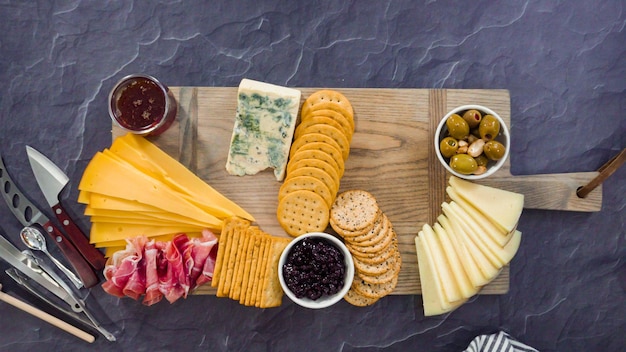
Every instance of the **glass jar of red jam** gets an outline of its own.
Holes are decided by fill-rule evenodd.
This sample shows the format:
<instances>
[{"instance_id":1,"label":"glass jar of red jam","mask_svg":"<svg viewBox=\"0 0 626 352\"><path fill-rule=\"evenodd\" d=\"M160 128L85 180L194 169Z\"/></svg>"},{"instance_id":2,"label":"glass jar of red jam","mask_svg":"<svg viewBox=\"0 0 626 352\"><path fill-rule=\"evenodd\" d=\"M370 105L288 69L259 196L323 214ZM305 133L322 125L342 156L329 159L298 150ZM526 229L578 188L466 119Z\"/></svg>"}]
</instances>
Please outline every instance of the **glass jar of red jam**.
<instances>
[{"instance_id":1,"label":"glass jar of red jam","mask_svg":"<svg viewBox=\"0 0 626 352\"><path fill-rule=\"evenodd\" d=\"M172 92L167 87L151 76L143 74L134 74L122 78L111 91L109 97L109 112L113 121L123 129L135 134L156 136L162 133L170 127L176 118L177 104Z\"/></svg>"}]
</instances>

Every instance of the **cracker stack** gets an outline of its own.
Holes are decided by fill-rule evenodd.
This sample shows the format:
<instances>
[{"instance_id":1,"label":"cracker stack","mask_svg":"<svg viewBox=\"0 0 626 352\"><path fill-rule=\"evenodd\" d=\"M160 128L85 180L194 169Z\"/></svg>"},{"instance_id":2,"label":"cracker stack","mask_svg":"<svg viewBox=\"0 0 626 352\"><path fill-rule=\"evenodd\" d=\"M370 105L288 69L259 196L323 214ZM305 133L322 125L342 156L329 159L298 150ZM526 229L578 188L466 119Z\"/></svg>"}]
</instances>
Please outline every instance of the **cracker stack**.
<instances>
[{"instance_id":1,"label":"cracker stack","mask_svg":"<svg viewBox=\"0 0 626 352\"><path fill-rule=\"evenodd\" d=\"M228 297L239 302L244 305L266 308L279 306L282 302L283 292L279 282L277 271L278 261L283 250L289 242L289 239L270 235L265 233L255 226L251 226L249 221L235 217L225 219L222 232L219 240L219 244L213 279L211 285L217 288L217 297Z\"/></svg>"},{"instance_id":2,"label":"cracker stack","mask_svg":"<svg viewBox=\"0 0 626 352\"><path fill-rule=\"evenodd\" d=\"M332 204L330 215L330 223L335 232L343 238L349 250L352 254L355 267L355 277L351 288L343 299L356 306L368 306L395 290L401 266L401 257L398 247L397 236L389 219L379 208L375 199L370 193L360 190L352 190L341 193Z\"/></svg>"},{"instance_id":3,"label":"cracker stack","mask_svg":"<svg viewBox=\"0 0 626 352\"><path fill-rule=\"evenodd\" d=\"M352 106L346 97L338 92L330 90L321 90L314 93L305 100L301 113L301 121L296 130L290 152L290 159L287 166L287 176L279 192L277 214L278 221L288 234L295 237L310 232L324 231L328 225L330 208L336 197L345 168L345 162L349 155L351 138L354 132L354 118Z\"/></svg>"}]
</instances>

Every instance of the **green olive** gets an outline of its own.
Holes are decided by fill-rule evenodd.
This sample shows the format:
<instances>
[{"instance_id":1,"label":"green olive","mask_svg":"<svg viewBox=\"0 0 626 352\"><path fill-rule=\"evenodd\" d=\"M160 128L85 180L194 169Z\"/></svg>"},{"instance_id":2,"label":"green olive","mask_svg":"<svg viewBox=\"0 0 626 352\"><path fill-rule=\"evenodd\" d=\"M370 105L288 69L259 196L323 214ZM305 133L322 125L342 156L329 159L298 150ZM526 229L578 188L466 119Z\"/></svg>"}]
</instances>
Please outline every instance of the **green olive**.
<instances>
[{"instance_id":1,"label":"green olive","mask_svg":"<svg viewBox=\"0 0 626 352\"><path fill-rule=\"evenodd\" d=\"M489 159L483 154L479 155L479 156L474 158L476 161L478 166L487 166Z\"/></svg>"},{"instance_id":2,"label":"green olive","mask_svg":"<svg viewBox=\"0 0 626 352\"><path fill-rule=\"evenodd\" d=\"M480 111L473 109L469 110L468 110L462 115L463 119L467 122L470 128L471 129L477 127L482 119L482 115Z\"/></svg>"},{"instance_id":3,"label":"green olive","mask_svg":"<svg viewBox=\"0 0 626 352\"><path fill-rule=\"evenodd\" d=\"M492 140L497 137L500 131L500 124L498 120L494 116L490 115L485 115L482 119L479 125L479 131L480 137L486 141Z\"/></svg>"},{"instance_id":4,"label":"green olive","mask_svg":"<svg viewBox=\"0 0 626 352\"><path fill-rule=\"evenodd\" d=\"M442 155L446 158L450 158L451 156L455 155L458 149L458 141L452 137L446 137L441 141L440 146L440 151Z\"/></svg>"},{"instance_id":5,"label":"green olive","mask_svg":"<svg viewBox=\"0 0 626 352\"><path fill-rule=\"evenodd\" d=\"M484 153L487 157L488 158L492 160L499 160L504 156L506 149L504 145L497 141L493 140L486 143L485 144L483 150Z\"/></svg>"},{"instance_id":6,"label":"green olive","mask_svg":"<svg viewBox=\"0 0 626 352\"><path fill-rule=\"evenodd\" d=\"M448 131L449 135L453 137L458 140L463 139L467 137L469 133L469 126L465 120L461 116L457 114L453 114L447 119L446 124Z\"/></svg>"},{"instance_id":7,"label":"green olive","mask_svg":"<svg viewBox=\"0 0 626 352\"><path fill-rule=\"evenodd\" d=\"M471 174L475 172L478 167L477 163L474 158L466 154L455 154L450 160L450 167L455 171L462 174Z\"/></svg>"}]
</instances>

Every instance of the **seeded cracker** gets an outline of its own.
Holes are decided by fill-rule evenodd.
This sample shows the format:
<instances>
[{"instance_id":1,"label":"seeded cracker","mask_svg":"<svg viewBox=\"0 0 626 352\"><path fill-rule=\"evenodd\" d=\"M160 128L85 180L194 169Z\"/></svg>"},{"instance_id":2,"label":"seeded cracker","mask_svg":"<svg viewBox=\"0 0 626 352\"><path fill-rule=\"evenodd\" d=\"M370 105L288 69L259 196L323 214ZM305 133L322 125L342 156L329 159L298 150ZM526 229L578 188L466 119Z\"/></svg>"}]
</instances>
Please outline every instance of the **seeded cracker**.
<instances>
[{"instance_id":1,"label":"seeded cracker","mask_svg":"<svg viewBox=\"0 0 626 352\"><path fill-rule=\"evenodd\" d=\"M357 291L351 288L344 297L344 300L353 305L359 307L364 307L372 305L377 302L380 298L372 298L362 295Z\"/></svg>"},{"instance_id":2,"label":"seeded cracker","mask_svg":"<svg viewBox=\"0 0 626 352\"><path fill-rule=\"evenodd\" d=\"M330 222L334 229L336 227L349 231L357 231L372 226L378 215L379 208L374 197L368 192L360 190L345 191L337 197L331 209Z\"/></svg>"}]
</instances>

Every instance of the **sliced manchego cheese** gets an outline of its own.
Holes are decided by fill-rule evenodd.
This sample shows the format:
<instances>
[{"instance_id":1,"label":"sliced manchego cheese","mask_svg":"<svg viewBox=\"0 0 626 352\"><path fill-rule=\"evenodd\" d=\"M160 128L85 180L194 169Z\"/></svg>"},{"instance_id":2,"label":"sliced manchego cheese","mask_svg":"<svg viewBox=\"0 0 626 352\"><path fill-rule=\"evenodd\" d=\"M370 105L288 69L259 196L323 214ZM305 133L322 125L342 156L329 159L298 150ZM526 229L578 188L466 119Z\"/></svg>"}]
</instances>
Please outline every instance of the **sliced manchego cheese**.
<instances>
[{"instance_id":1,"label":"sliced manchego cheese","mask_svg":"<svg viewBox=\"0 0 626 352\"><path fill-rule=\"evenodd\" d=\"M477 231L476 226L463 210L455 203L448 203L451 212L455 214L456 219L460 220L460 224L464 227L465 232L469 238L483 254L494 266L499 267L503 266L504 262L499 258L490 242L483 233Z\"/></svg>"},{"instance_id":2,"label":"sliced manchego cheese","mask_svg":"<svg viewBox=\"0 0 626 352\"><path fill-rule=\"evenodd\" d=\"M455 302L464 298L458 287L456 280L455 280L450 266L444 253L438 241L437 236L432 227L428 224L424 224L420 236L423 236L423 240L426 247L425 249L433 259L433 267L439 279L444 297L447 302Z\"/></svg>"},{"instance_id":3,"label":"sliced manchego cheese","mask_svg":"<svg viewBox=\"0 0 626 352\"><path fill-rule=\"evenodd\" d=\"M205 207L212 209L217 213L221 213L226 217L235 216L254 221L254 217L232 201L217 191L180 163L165 152L141 136L129 134L116 139L109 150L122 158L143 170L151 170L151 174L159 178L165 183L186 194Z\"/></svg>"},{"instance_id":4,"label":"sliced manchego cheese","mask_svg":"<svg viewBox=\"0 0 626 352\"><path fill-rule=\"evenodd\" d=\"M444 256L448 263L454 280L462 298L468 298L474 295L478 292L478 288L473 285L466 273L461 260L458 256L451 242L450 236L440 223L434 223L433 228Z\"/></svg>"},{"instance_id":5,"label":"sliced manchego cheese","mask_svg":"<svg viewBox=\"0 0 626 352\"><path fill-rule=\"evenodd\" d=\"M415 243L418 262L418 268L420 277L424 312L424 316L431 316L443 314L452 311L465 302L465 300L458 301L454 303L445 302L439 281L439 279L435 273L432 260L427 253L421 232L415 238Z\"/></svg>"},{"instance_id":6,"label":"sliced manchego cheese","mask_svg":"<svg viewBox=\"0 0 626 352\"><path fill-rule=\"evenodd\" d=\"M524 195L496 188L486 186L467 181L451 175L449 182L451 187L461 196L492 221L500 226L508 233L515 229L522 212L524 203Z\"/></svg>"},{"instance_id":7,"label":"sliced manchego cheese","mask_svg":"<svg viewBox=\"0 0 626 352\"><path fill-rule=\"evenodd\" d=\"M506 247L501 247L497 242L493 241L491 237L485 234L485 232L481 232L479 226L474 220L468 213L464 213L464 211L459 205L452 201L450 204L452 208L460 214L469 226L474 233L484 245L490 253L492 253L500 263L501 266L508 264L512 259L515 253L516 252L511 253L503 249ZM512 234L514 236L517 230L514 230ZM516 245L519 246L519 243Z\"/></svg>"},{"instance_id":8,"label":"sliced manchego cheese","mask_svg":"<svg viewBox=\"0 0 626 352\"><path fill-rule=\"evenodd\" d=\"M488 278L485 277L475 260L471 255L463 242L459 238L456 231L456 223L454 226L446 216L442 214L438 217L438 221L445 230L456 253L467 276L474 288L478 290L489 282Z\"/></svg>"},{"instance_id":9,"label":"sliced manchego cheese","mask_svg":"<svg viewBox=\"0 0 626 352\"><path fill-rule=\"evenodd\" d=\"M103 153L97 153L92 159L85 171L79 185L79 190L135 201L153 206L169 212L195 218L201 221L212 224L211 228L220 229L222 221L214 216L205 212L182 198L174 191L166 185L159 181L149 177L133 168L127 167L117 162Z\"/></svg>"},{"instance_id":10,"label":"sliced manchego cheese","mask_svg":"<svg viewBox=\"0 0 626 352\"><path fill-rule=\"evenodd\" d=\"M447 193L453 201L460 205L475 221L483 231L502 247L507 244L513 235L513 231L507 233L503 231L501 227L497 226L481 213L462 197L449 185L446 189Z\"/></svg>"},{"instance_id":11,"label":"sliced manchego cheese","mask_svg":"<svg viewBox=\"0 0 626 352\"><path fill-rule=\"evenodd\" d=\"M465 226L462 221L451 209L447 203L443 203L442 208L445 214L454 226L454 233L457 237L464 245L468 252L474 260L483 275L486 282L487 283L493 280L499 273L501 268L491 263L484 254L471 239L465 230Z\"/></svg>"}]
</instances>

